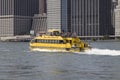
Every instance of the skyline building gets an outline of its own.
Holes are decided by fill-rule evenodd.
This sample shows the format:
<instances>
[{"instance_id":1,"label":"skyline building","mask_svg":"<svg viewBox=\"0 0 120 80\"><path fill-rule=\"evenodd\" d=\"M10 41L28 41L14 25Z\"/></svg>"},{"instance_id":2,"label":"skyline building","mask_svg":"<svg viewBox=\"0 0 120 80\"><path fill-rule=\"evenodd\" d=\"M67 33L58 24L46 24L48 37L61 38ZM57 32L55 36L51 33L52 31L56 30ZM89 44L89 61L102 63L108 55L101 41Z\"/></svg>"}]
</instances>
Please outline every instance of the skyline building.
<instances>
[{"instance_id":1,"label":"skyline building","mask_svg":"<svg viewBox=\"0 0 120 80\"><path fill-rule=\"evenodd\" d=\"M78 34L80 36L95 36L108 35L112 35L114 34L114 30L112 22L113 16L112 17L113 13L110 11L113 11L113 7L112 4L113 0L5 0L0 0L0 36L7 36L22 35L29 34L31 29L35 31L35 33L42 31L46 32L48 28L49 29L58 29L63 30L67 32L74 32ZM117 21L119 17L118 16L114 16L116 17L116 21L114 21L116 26L116 35L120 32L118 32L119 27L117 27L119 24L119 22ZM115 11L118 15L119 10L117 5ZM116 0L114 0L114 1L118 1Z\"/></svg>"},{"instance_id":2,"label":"skyline building","mask_svg":"<svg viewBox=\"0 0 120 80\"><path fill-rule=\"evenodd\" d=\"M118 0L113 0L112 3L112 22L114 29L115 30L115 11L116 7L118 4ZM114 30L114 34L115 32Z\"/></svg>"},{"instance_id":3,"label":"skyline building","mask_svg":"<svg viewBox=\"0 0 120 80\"><path fill-rule=\"evenodd\" d=\"M32 24L32 28L31 31L32 29L35 33L46 32L47 30L47 12L46 8L47 4L46 6L46 0L39 0L39 12L35 14L34 15Z\"/></svg>"},{"instance_id":4,"label":"skyline building","mask_svg":"<svg viewBox=\"0 0 120 80\"><path fill-rule=\"evenodd\" d=\"M39 12L40 14L45 13L47 13L47 5L46 0L39 0L39 10L40 8Z\"/></svg>"},{"instance_id":5,"label":"skyline building","mask_svg":"<svg viewBox=\"0 0 120 80\"><path fill-rule=\"evenodd\" d=\"M30 28L31 30L32 20L32 16L35 15L33 14L38 12L38 0L0 0L0 36L9 36L22 35L29 34Z\"/></svg>"},{"instance_id":6,"label":"skyline building","mask_svg":"<svg viewBox=\"0 0 120 80\"><path fill-rule=\"evenodd\" d=\"M61 30L61 25L62 27L61 20L61 6L62 6L61 2L62 0L47 0L47 29L57 29ZM64 15L66 15L65 13ZM67 0L64 0L65 1Z\"/></svg>"},{"instance_id":7,"label":"skyline building","mask_svg":"<svg viewBox=\"0 0 120 80\"><path fill-rule=\"evenodd\" d=\"M118 0L118 5L116 6L115 13L115 35L117 38L120 37L120 0Z\"/></svg>"},{"instance_id":8,"label":"skyline building","mask_svg":"<svg viewBox=\"0 0 120 80\"><path fill-rule=\"evenodd\" d=\"M48 29L58 29L63 30L69 32L75 32L80 36L95 36L106 35L110 35L114 34L114 29L112 23L112 16L111 12L112 8L112 0L47 0L47 22Z\"/></svg>"}]
</instances>

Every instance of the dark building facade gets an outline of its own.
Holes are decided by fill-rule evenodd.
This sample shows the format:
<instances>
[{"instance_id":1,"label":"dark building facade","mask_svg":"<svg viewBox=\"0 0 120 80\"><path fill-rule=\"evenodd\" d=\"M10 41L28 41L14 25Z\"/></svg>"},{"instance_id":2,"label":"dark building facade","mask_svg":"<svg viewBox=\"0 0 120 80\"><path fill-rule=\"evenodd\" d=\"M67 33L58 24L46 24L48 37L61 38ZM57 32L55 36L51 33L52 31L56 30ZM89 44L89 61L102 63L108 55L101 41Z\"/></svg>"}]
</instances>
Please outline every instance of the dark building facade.
<instances>
[{"instance_id":1,"label":"dark building facade","mask_svg":"<svg viewBox=\"0 0 120 80\"><path fill-rule=\"evenodd\" d=\"M72 0L70 1L68 0L68 15L69 13L68 17L72 17L71 18L67 20L70 20L68 28L68 30L72 32L76 32L78 35L83 36L92 36L107 35L112 35L114 31L112 24L112 16L111 12L112 8L112 0Z\"/></svg>"},{"instance_id":2,"label":"dark building facade","mask_svg":"<svg viewBox=\"0 0 120 80\"><path fill-rule=\"evenodd\" d=\"M39 11L39 1L37 0L0 0L0 36L7 36L22 35L29 34L29 30L31 29L32 21L32 16Z\"/></svg>"},{"instance_id":3,"label":"dark building facade","mask_svg":"<svg viewBox=\"0 0 120 80\"><path fill-rule=\"evenodd\" d=\"M112 6L112 0L47 0L48 2L47 1L48 8L47 6L48 22L48 28L54 28L61 27L58 29L64 30L70 32L75 32L80 36L93 36L108 35L112 35L114 31L112 24L112 16L111 12Z\"/></svg>"}]
</instances>

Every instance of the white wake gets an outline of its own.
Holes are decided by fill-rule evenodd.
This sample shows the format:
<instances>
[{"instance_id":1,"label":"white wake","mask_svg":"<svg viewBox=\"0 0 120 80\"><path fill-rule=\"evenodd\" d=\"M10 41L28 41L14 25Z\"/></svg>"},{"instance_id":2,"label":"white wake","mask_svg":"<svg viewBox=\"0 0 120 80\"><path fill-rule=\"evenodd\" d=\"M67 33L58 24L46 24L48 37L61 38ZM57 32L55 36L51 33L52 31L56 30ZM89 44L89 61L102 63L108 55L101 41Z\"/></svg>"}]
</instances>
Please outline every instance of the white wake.
<instances>
[{"instance_id":1,"label":"white wake","mask_svg":"<svg viewBox=\"0 0 120 80\"><path fill-rule=\"evenodd\" d=\"M120 50L116 50L104 49L100 49L94 48L92 49L87 51L83 54L94 55L103 55L116 56L120 56Z\"/></svg>"},{"instance_id":2,"label":"white wake","mask_svg":"<svg viewBox=\"0 0 120 80\"><path fill-rule=\"evenodd\" d=\"M40 48L36 49L38 48L31 50L34 51L47 52L68 52L64 50L59 50L55 49L51 50L47 49L38 49Z\"/></svg>"},{"instance_id":3,"label":"white wake","mask_svg":"<svg viewBox=\"0 0 120 80\"><path fill-rule=\"evenodd\" d=\"M86 50L85 52L75 52L75 53L80 54L94 55L103 55L116 56L120 56L120 50L116 50L104 49L100 49L94 48L90 50ZM42 49L33 49L35 50L31 50L34 51L47 52L69 52L64 50L59 50L53 49L55 50ZM74 54L74 53L73 53L73 54Z\"/></svg>"}]
</instances>

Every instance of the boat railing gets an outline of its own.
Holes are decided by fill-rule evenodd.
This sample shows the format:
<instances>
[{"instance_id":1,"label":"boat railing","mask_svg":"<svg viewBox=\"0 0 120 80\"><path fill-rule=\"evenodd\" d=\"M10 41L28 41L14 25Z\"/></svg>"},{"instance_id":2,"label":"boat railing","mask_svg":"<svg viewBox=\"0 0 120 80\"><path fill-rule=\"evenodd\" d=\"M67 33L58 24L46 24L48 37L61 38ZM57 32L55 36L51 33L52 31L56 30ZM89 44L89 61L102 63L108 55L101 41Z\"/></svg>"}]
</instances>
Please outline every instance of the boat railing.
<instances>
[{"instance_id":1,"label":"boat railing","mask_svg":"<svg viewBox=\"0 0 120 80\"><path fill-rule=\"evenodd\" d=\"M40 33L36 35L39 36L45 35L50 36L61 36L66 38L69 37L76 38L77 36L78 35L74 32L75 33L68 32L64 32L54 31L52 32Z\"/></svg>"}]
</instances>

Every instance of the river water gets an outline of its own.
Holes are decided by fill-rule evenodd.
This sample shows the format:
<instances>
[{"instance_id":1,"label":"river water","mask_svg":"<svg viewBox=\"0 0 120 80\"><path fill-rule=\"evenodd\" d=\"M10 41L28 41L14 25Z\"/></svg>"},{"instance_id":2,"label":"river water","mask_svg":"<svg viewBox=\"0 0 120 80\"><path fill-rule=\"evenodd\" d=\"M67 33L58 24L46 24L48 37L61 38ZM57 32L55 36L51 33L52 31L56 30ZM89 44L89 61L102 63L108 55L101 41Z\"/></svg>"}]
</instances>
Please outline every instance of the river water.
<instances>
[{"instance_id":1,"label":"river water","mask_svg":"<svg viewBox=\"0 0 120 80\"><path fill-rule=\"evenodd\" d=\"M91 42L90 44L92 45L93 49L85 52L75 53L66 53L48 52L43 52L35 51L31 52L29 49L29 44L26 42L0 42L0 80L120 80L120 42Z\"/></svg>"}]
</instances>

